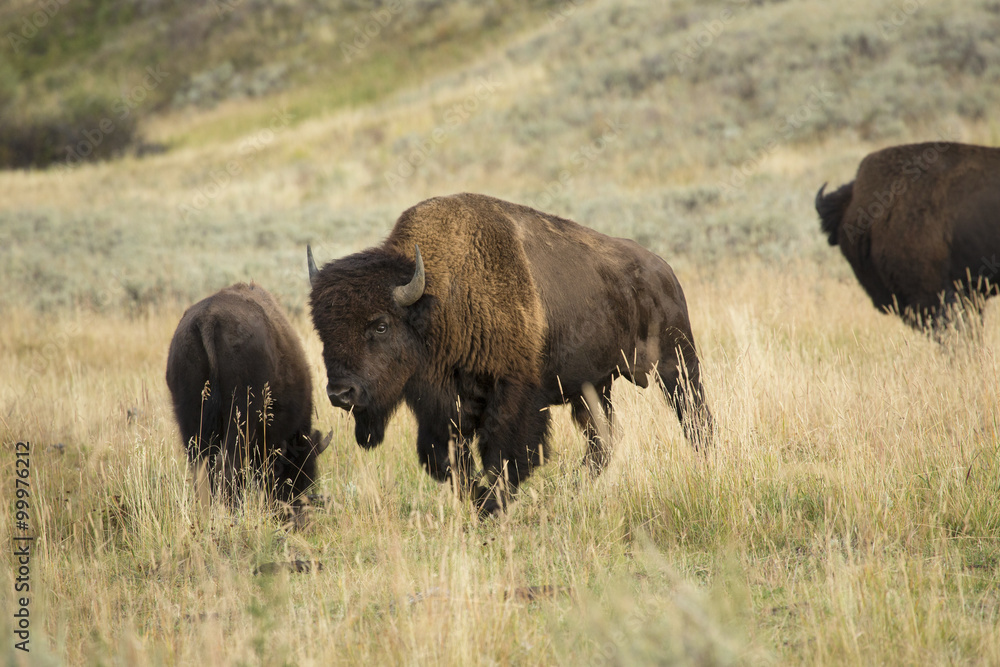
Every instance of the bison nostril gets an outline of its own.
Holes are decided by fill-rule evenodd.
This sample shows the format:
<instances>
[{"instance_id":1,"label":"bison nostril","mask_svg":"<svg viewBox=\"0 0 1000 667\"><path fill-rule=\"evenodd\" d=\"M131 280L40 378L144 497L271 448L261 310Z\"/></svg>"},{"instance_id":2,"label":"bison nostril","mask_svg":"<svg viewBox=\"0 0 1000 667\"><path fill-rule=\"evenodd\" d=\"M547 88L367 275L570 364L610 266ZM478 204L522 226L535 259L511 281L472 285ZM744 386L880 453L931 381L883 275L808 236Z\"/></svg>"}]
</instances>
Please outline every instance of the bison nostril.
<instances>
[{"instance_id":1,"label":"bison nostril","mask_svg":"<svg viewBox=\"0 0 1000 667\"><path fill-rule=\"evenodd\" d=\"M329 398L334 405L343 406L353 404L356 400L359 392L354 384L338 382L336 383L328 383L327 392Z\"/></svg>"}]
</instances>

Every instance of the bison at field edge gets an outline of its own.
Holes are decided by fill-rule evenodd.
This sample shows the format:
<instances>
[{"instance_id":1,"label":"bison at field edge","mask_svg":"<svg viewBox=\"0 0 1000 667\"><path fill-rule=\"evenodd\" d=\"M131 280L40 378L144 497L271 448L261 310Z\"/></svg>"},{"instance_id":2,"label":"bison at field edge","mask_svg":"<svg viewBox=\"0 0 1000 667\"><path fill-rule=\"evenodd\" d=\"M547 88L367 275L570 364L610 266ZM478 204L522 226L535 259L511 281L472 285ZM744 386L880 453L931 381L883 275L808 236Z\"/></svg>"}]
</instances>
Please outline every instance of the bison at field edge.
<instances>
[{"instance_id":1,"label":"bison at field edge","mask_svg":"<svg viewBox=\"0 0 1000 667\"><path fill-rule=\"evenodd\" d=\"M876 307L886 312L895 307L906 322L917 328L947 321L948 308L977 294L988 297L996 294L999 264L996 253L1000 250L1000 149L944 142L891 147L868 155L860 164L855 180L826 195L822 186L816 196L815 206L830 245L838 245Z\"/></svg>"},{"instance_id":2,"label":"bison at field edge","mask_svg":"<svg viewBox=\"0 0 1000 667\"><path fill-rule=\"evenodd\" d=\"M583 391L592 384L609 418L611 380L620 375L643 387L657 372L689 439L697 446L711 437L711 416L703 400L698 361L682 288L668 264L633 241L608 237L571 221L483 195L462 194L425 200L402 214L384 244L332 262L317 270L309 249L312 318L323 344L330 403L353 412L357 444L370 449L382 442L388 420L403 399L417 419L417 453L427 472L440 482L450 478L462 492L473 491L473 459L465 441L476 436L486 478L477 495L483 513L500 511L507 492L514 491L540 460L549 420L548 406L568 402L588 438L587 462L599 471L607 456Z\"/></svg>"},{"instance_id":3,"label":"bison at field edge","mask_svg":"<svg viewBox=\"0 0 1000 667\"><path fill-rule=\"evenodd\" d=\"M191 466L198 479L198 468L205 464L213 493L221 490L228 502L235 503L248 480L248 475L281 500L296 499L315 481L317 457L329 442L312 429L312 383L305 355L298 337L273 297L260 286L239 283L224 289L190 307L183 316L171 341L165 378L171 392L175 414Z\"/></svg>"}]
</instances>

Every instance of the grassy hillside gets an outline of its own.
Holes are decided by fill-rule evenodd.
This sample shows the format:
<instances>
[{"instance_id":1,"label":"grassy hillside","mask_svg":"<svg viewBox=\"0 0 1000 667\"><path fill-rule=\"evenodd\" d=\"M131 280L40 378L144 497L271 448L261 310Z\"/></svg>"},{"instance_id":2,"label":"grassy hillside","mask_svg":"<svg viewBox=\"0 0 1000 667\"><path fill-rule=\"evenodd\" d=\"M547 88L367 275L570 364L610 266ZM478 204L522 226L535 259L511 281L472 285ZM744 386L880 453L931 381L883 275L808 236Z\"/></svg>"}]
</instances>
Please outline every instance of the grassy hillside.
<instances>
[{"instance_id":1,"label":"grassy hillside","mask_svg":"<svg viewBox=\"0 0 1000 667\"><path fill-rule=\"evenodd\" d=\"M70 0L20 58L0 58L0 93L18 114L55 113L79 99L120 100L156 65L171 71L136 109L141 136L166 152L85 165L0 173L0 444L32 440L33 526L39 536L33 567L32 658L58 663L166 663L208 659L220 664L436 663L937 664L1000 663L1000 554L997 305L989 305L982 338L939 345L874 310L840 255L825 244L812 203L819 185L849 181L865 153L892 144L941 138L1000 145L1000 11L993 1L904 2L569 0L539 3L448 1L392 3L257 2L209 3ZM402 210L426 197L460 191L484 192L566 215L606 233L634 238L672 263L685 289L719 435L706 463L694 458L670 410L655 393L616 385L618 443L611 469L594 481L579 466L585 444L563 409L556 410L551 457L501 521L483 524L416 465L412 417L402 410L382 447L368 454L354 445L349 417L319 402L316 420L335 435L321 462L323 505L295 532L257 510L199 513L190 488L163 378L168 341L185 306L232 282L255 279L278 295L305 341L318 398L325 382L318 340L307 318L306 242L322 262L379 242ZM258 565L295 559L321 561L318 573L253 574ZM17 26L33 2L0 6L0 36ZM380 27L358 54L343 48L373 19ZM10 609L13 581L5 577L0 607ZM0 496L13 499L13 477L2 475ZM385 8L393 15L384 26L370 13Z\"/></svg>"},{"instance_id":2,"label":"grassy hillside","mask_svg":"<svg viewBox=\"0 0 1000 667\"><path fill-rule=\"evenodd\" d=\"M105 133L118 150L149 151L140 138L144 119L171 109L206 109L228 101L263 100L283 91L297 121L332 109L368 103L435 71L461 62L476 50L504 38L538 16L553 0L470 2L322 2L306 0L259 1L227 0L136 3L122 0L78 0L52 3L11 2L0 8L0 33L6 36L0 68L0 165L8 164L5 155L19 148L41 153L34 166L73 161L62 148L86 140L82 130L93 131L105 117L116 124ZM155 150L244 134L261 116L250 106L199 132L185 131L152 146ZM40 136L33 146L24 136L45 129L55 136ZM94 155L105 154L110 141L94 141Z\"/></svg>"},{"instance_id":3,"label":"grassy hillside","mask_svg":"<svg viewBox=\"0 0 1000 667\"><path fill-rule=\"evenodd\" d=\"M568 215L599 229L632 236L673 261L701 261L750 254L776 260L807 254L830 257L816 231L811 196L822 182L848 180L865 152L888 144L941 137L991 144L1000 139L995 115L1000 18L989 3L962 3L961 13L942 3L924 6L883 37L879 23L893 18L892 3L849 3L834 9L819 2L686 4L600 2L558 5L508 22L526 27L502 46L484 45L475 59L444 74L410 81L401 73L396 93L370 104L324 113L314 106L319 79L263 98L231 100L205 112L166 110L144 123L146 138L178 147L161 156L48 173L9 173L0 177L1 275L21 300L44 307L94 302L104 292L115 307L176 297L187 300L239 278L256 278L301 305L302 246L311 239L327 258L378 240L403 208L430 195L466 190L489 192ZM409 45L381 35L369 46L406 53ZM432 50L442 60L447 45Z\"/></svg>"}]
</instances>

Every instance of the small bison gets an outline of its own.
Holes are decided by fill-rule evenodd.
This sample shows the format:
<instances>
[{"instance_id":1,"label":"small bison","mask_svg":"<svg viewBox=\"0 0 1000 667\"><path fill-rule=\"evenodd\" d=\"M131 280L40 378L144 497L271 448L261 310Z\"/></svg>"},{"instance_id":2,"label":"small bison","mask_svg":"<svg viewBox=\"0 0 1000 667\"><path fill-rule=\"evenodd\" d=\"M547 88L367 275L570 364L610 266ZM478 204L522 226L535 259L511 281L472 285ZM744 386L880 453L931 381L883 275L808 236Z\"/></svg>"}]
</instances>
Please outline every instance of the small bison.
<instances>
[{"instance_id":1,"label":"small bison","mask_svg":"<svg viewBox=\"0 0 1000 667\"><path fill-rule=\"evenodd\" d=\"M417 454L426 471L438 481L451 480L461 492L474 491L472 455L465 441L477 436L485 478L475 494L484 514L501 511L505 497L539 464L549 421L548 406L568 402L588 439L587 462L598 472L608 456L598 429L611 414L610 390L613 379L622 376L644 388L654 376L675 408L688 438L697 446L709 439L713 422L703 399L698 360L682 288L668 264L631 240L608 237L568 220L483 195L460 194L426 200L403 212L385 243L316 268L309 248L312 318L323 344L329 399L334 406L354 412L356 442L367 449L380 444L392 413L404 399L417 418Z\"/></svg>"},{"instance_id":2,"label":"small bison","mask_svg":"<svg viewBox=\"0 0 1000 667\"><path fill-rule=\"evenodd\" d=\"M822 186L816 196L815 206L830 244L838 246L877 308L886 311L896 308L908 325L925 328L947 322L950 307L977 295L988 297L996 294L997 273L1000 268L996 253L1000 250L1000 149L943 142L892 147L868 155L860 164L855 180L826 195Z\"/></svg>"},{"instance_id":3,"label":"small bison","mask_svg":"<svg viewBox=\"0 0 1000 667\"><path fill-rule=\"evenodd\" d=\"M330 441L311 428L312 388L310 373L300 340L272 296L258 285L240 283L224 289L187 309L171 341L165 377L173 399L175 414L190 463L197 480L199 467L206 466L212 491L221 493L233 505L251 477L279 500L288 501L299 497L316 478L316 458Z\"/></svg>"}]
</instances>

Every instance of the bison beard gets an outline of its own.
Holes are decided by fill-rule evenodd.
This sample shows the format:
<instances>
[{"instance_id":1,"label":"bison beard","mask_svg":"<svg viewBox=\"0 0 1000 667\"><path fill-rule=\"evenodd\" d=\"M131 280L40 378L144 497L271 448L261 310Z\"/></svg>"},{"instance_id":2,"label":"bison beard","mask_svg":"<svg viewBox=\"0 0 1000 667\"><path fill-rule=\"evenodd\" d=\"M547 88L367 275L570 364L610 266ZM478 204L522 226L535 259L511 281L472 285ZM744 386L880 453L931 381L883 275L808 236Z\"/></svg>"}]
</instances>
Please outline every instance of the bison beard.
<instances>
[{"instance_id":1,"label":"bison beard","mask_svg":"<svg viewBox=\"0 0 1000 667\"><path fill-rule=\"evenodd\" d=\"M695 447L711 440L712 420L702 395L699 368L682 289L666 262L629 240L610 238L564 219L482 195L465 194L426 200L403 213L385 244L332 262L318 270L308 250L312 319L323 344L330 399L334 406L353 410L357 444L370 449L384 440L387 422L403 399L417 417L417 455L426 472L439 481L451 480L460 492L472 493L485 513L496 512L539 463L548 432L550 405L569 403L588 440L587 463L598 473L607 460L607 448L583 399L584 387L599 389L598 408L611 417L610 388L614 377L623 377L643 387L655 376ZM484 472L477 489L469 443L477 443Z\"/></svg>"},{"instance_id":2,"label":"bison beard","mask_svg":"<svg viewBox=\"0 0 1000 667\"><path fill-rule=\"evenodd\" d=\"M355 408L351 411L355 420L355 438L357 443L366 449L372 449L383 442L388 422L394 411L395 405L387 409L379 407L362 409Z\"/></svg>"}]
</instances>

